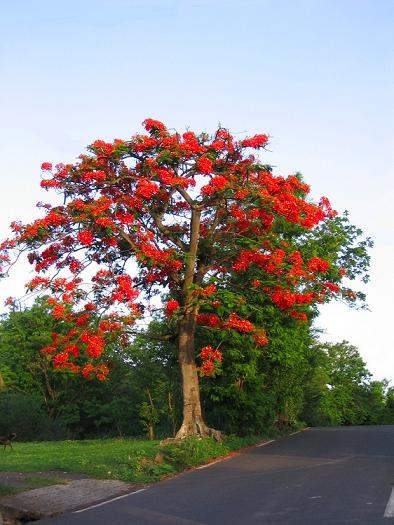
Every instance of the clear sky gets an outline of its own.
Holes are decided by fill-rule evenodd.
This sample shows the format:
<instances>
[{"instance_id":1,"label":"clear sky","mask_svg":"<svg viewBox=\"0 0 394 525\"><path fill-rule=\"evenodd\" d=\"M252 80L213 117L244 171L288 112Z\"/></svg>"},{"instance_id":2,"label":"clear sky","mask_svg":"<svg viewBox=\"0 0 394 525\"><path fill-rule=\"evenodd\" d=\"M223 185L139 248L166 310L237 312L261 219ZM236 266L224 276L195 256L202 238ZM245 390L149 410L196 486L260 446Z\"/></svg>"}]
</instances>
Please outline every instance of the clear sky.
<instances>
[{"instance_id":1,"label":"clear sky","mask_svg":"<svg viewBox=\"0 0 394 525\"><path fill-rule=\"evenodd\" d=\"M39 187L41 162L71 162L95 139L127 138L137 132L146 116L160 120L182 132L187 126L196 131L212 131L219 122L237 134L263 132L271 134L270 152L265 153L264 161L276 166L275 173L284 175L301 170L316 199L325 194L338 211L350 210L350 219L376 241L372 252L371 283L364 287L371 311L355 312L338 303L324 306L316 325L325 330L324 339L335 342L345 339L356 345L377 379L386 377L394 381L393 307L394 205L394 0L107 0L21 0L2 3L0 17L0 116L1 187L0 238L8 236L8 224L15 219L30 220L38 215L35 202L51 200ZM0 304L9 295L21 295L30 268L21 265L8 281L0 282Z\"/></svg>"}]
</instances>

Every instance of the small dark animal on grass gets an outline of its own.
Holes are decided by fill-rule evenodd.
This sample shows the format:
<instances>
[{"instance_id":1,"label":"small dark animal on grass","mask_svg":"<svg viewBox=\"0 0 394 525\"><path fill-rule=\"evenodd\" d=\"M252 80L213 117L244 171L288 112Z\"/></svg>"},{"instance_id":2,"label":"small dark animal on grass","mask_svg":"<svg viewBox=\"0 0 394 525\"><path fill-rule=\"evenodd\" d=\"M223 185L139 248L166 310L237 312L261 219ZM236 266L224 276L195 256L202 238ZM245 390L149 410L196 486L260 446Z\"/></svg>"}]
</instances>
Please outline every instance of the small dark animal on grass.
<instances>
[{"instance_id":1,"label":"small dark animal on grass","mask_svg":"<svg viewBox=\"0 0 394 525\"><path fill-rule=\"evenodd\" d=\"M12 441L16 438L16 434L15 433L11 433L11 434L4 436L0 436L0 445L2 445L4 446L4 450L6 449L7 445L12 449L13 449L12 445Z\"/></svg>"}]
</instances>

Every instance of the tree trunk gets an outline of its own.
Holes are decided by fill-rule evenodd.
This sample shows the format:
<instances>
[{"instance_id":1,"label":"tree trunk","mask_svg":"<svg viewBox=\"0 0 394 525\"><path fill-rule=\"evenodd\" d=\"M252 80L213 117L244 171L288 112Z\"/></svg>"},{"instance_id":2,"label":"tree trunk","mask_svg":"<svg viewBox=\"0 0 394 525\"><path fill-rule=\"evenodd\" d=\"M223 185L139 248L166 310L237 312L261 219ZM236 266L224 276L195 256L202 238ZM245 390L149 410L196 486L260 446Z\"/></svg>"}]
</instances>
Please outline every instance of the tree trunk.
<instances>
[{"instance_id":1,"label":"tree trunk","mask_svg":"<svg viewBox=\"0 0 394 525\"><path fill-rule=\"evenodd\" d=\"M169 414L172 426L172 436L175 437L176 433L176 423L174 410L172 394L170 390L168 393L168 400Z\"/></svg>"},{"instance_id":2,"label":"tree trunk","mask_svg":"<svg viewBox=\"0 0 394 525\"><path fill-rule=\"evenodd\" d=\"M179 360L182 376L183 398L183 422L179 430L176 435L176 439L182 439L188 436L194 435L201 436L212 436L216 439L221 440L220 432L208 427L203 419L200 398L200 393L197 370L195 359L195 352L194 337L196 321L196 314L193 312L189 312L180 320L179 327Z\"/></svg>"},{"instance_id":3,"label":"tree trunk","mask_svg":"<svg viewBox=\"0 0 394 525\"><path fill-rule=\"evenodd\" d=\"M195 345L194 341L198 308L194 305L193 296L190 288L194 281L195 276L199 237L201 210L197 207L192 206L192 210L190 228L190 241L189 250L187 254L186 263L185 276L182 289L184 313L179 320L178 331L179 343L179 362L181 370L183 393L183 422L179 430L176 435L175 439L181 439L191 435L206 436L210 435L220 440L220 432L210 429L204 421L201 408L199 384L195 359Z\"/></svg>"},{"instance_id":4,"label":"tree trunk","mask_svg":"<svg viewBox=\"0 0 394 525\"><path fill-rule=\"evenodd\" d=\"M155 414L155 409L152 397L149 388L146 389L149 401L150 407L150 417L148 421L148 436L149 440L154 440L155 438L154 422L155 418L154 416Z\"/></svg>"}]
</instances>

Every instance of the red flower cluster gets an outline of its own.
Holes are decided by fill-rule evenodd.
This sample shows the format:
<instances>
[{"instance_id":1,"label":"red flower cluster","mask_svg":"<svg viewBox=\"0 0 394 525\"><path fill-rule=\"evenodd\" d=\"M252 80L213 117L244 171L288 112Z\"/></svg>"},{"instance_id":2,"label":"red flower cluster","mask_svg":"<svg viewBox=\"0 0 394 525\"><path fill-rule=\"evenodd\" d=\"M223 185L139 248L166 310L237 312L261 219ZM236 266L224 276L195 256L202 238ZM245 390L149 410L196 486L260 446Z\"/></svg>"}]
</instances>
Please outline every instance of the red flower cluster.
<instances>
[{"instance_id":1,"label":"red flower cluster","mask_svg":"<svg viewBox=\"0 0 394 525\"><path fill-rule=\"evenodd\" d=\"M329 282L324 283L324 285L327 289L334 293L336 293L340 292L340 288L337 284Z\"/></svg>"},{"instance_id":2,"label":"red flower cluster","mask_svg":"<svg viewBox=\"0 0 394 525\"><path fill-rule=\"evenodd\" d=\"M209 296L216 292L217 290L217 289L216 285L212 284L211 284L200 290L195 290L193 291L193 295L196 295Z\"/></svg>"},{"instance_id":3,"label":"red flower cluster","mask_svg":"<svg viewBox=\"0 0 394 525\"><path fill-rule=\"evenodd\" d=\"M257 332L256 333L252 335L254 339L259 346L263 346L267 345L269 341L268 340L267 336L264 330L260 329L255 331Z\"/></svg>"},{"instance_id":4,"label":"red flower cluster","mask_svg":"<svg viewBox=\"0 0 394 525\"><path fill-rule=\"evenodd\" d=\"M90 246L92 243L94 238L92 234L89 230L82 230L78 233L77 237L78 239L81 243L82 244L86 246Z\"/></svg>"},{"instance_id":5,"label":"red flower cluster","mask_svg":"<svg viewBox=\"0 0 394 525\"><path fill-rule=\"evenodd\" d=\"M103 381L105 380L109 372L107 365L103 364L94 366L90 363L88 363L82 368L81 372L82 376L86 378L87 379L91 379L95 376L96 376L98 380Z\"/></svg>"},{"instance_id":6,"label":"red flower cluster","mask_svg":"<svg viewBox=\"0 0 394 525\"><path fill-rule=\"evenodd\" d=\"M313 302L315 298L315 293L295 293L288 289L284 289L277 286L273 292L271 290L267 290L271 297L273 303L277 305L280 309L285 310L290 308L296 304L298 305L309 304Z\"/></svg>"},{"instance_id":7,"label":"red flower cluster","mask_svg":"<svg viewBox=\"0 0 394 525\"><path fill-rule=\"evenodd\" d=\"M170 318L173 317L174 313L178 311L180 307L178 300L172 299L167 302L165 309L166 316Z\"/></svg>"},{"instance_id":8,"label":"red flower cluster","mask_svg":"<svg viewBox=\"0 0 394 525\"><path fill-rule=\"evenodd\" d=\"M198 172L204 174L208 174L212 173L213 169L212 161L209 158L205 157L200 157L197 162L197 168Z\"/></svg>"},{"instance_id":9,"label":"red flower cluster","mask_svg":"<svg viewBox=\"0 0 394 525\"><path fill-rule=\"evenodd\" d=\"M90 146L94 149L99 153L109 156L113 153L114 149L114 145L110 143L107 143L101 140L97 140Z\"/></svg>"},{"instance_id":10,"label":"red flower cluster","mask_svg":"<svg viewBox=\"0 0 394 525\"><path fill-rule=\"evenodd\" d=\"M136 195L144 198L145 199L150 199L159 192L159 188L158 184L155 183L150 181L150 180L145 178L141 178L138 183L135 193Z\"/></svg>"},{"instance_id":11,"label":"red flower cluster","mask_svg":"<svg viewBox=\"0 0 394 525\"><path fill-rule=\"evenodd\" d=\"M148 132L157 130L160 131L164 132L167 130L166 129L165 125L161 122L160 121L149 118L144 120L143 125Z\"/></svg>"},{"instance_id":12,"label":"red flower cluster","mask_svg":"<svg viewBox=\"0 0 394 525\"><path fill-rule=\"evenodd\" d=\"M120 323L115 321L111 321L107 319L100 322L99 327L101 331L105 333L105 332L114 331L121 329L121 325Z\"/></svg>"},{"instance_id":13,"label":"red flower cluster","mask_svg":"<svg viewBox=\"0 0 394 525\"><path fill-rule=\"evenodd\" d=\"M213 328L219 328L222 324L220 319L216 314L206 313L202 313L197 315L197 323L203 326L207 326Z\"/></svg>"},{"instance_id":14,"label":"red flower cluster","mask_svg":"<svg viewBox=\"0 0 394 525\"><path fill-rule=\"evenodd\" d=\"M208 185L203 186L201 189L201 193L204 195L212 195L214 192L224 190L228 183L228 179L223 176L219 175L214 177L213 177Z\"/></svg>"},{"instance_id":15,"label":"red flower cluster","mask_svg":"<svg viewBox=\"0 0 394 525\"><path fill-rule=\"evenodd\" d=\"M81 341L87 343L86 350L88 357L93 358L97 358L101 356L103 352L104 348L104 338L100 335L90 334L89 332L85 332L81 337ZM85 335L86 333L86 337L84 337Z\"/></svg>"},{"instance_id":16,"label":"red flower cluster","mask_svg":"<svg viewBox=\"0 0 394 525\"><path fill-rule=\"evenodd\" d=\"M125 302L130 302L134 300L139 294L138 290L136 290L133 286L131 277L128 275L119 275L121 276L116 276L117 286L115 290L111 294L112 301Z\"/></svg>"},{"instance_id":17,"label":"red flower cluster","mask_svg":"<svg viewBox=\"0 0 394 525\"><path fill-rule=\"evenodd\" d=\"M329 266L329 262L318 257L312 257L308 262L308 269L313 272L320 273L324 273L328 270Z\"/></svg>"},{"instance_id":18,"label":"red flower cluster","mask_svg":"<svg viewBox=\"0 0 394 525\"><path fill-rule=\"evenodd\" d=\"M196 137L195 133L188 131L190 132L187 132L182 135L183 139L183 143L180 144L180 146L184 152L185 154L196 155L194 154L199 154L204 152L204 149L198 141L197 137Z\"/></svg>"},{"instance_id":19,"label":"red flower cluster","mask_svg":"<svg viewBox=\"0 0 394 525\"><path fill-rule=\"evenodd\" d=\"M64 319L65 317L65 313L64 306L58 303L59 304L56 304L52 310L52 314L55 319Z\"/></svg>"},{"instance_id":20,"label":"red flower cluster","mask_svg":"<svg viewBox=\"0 0 394 525\"><path fill-rule=\"evenodd\" d=\"M216 372L217 366L222 360L222 354L217 348L216 350L210 345L209 345L201 349L200 356L202 363L201 367L199 369L201 375L211 376Z\"/></svg>"},{"instance_id":21,"label":"red flower cluster","mask_svg":"<svg viewBox=\"0 0 394 525\"><path fill-rule=\"evenodd\" d=\"M241 145L244 147L250 147L256 149L263 147L268 143L268 136L264 134L258 134L254 136L241 141Z\"/></svg>"},{"instance_id":22,"label":"red flower cluster","mask_svg":"<svg viewBox=\"0 0 394 525\"><path fill-rule=\"evenodd\" d=\"M105 228L114 228L115 226L112 220L108 217L101 217L97 219L95 221L97 225L102 227Z\"/></svg>"},{"instance_id":23,"label":"red flower cluster","mask_svg":"<svg viewBox=\"0 0 394 525\"><path fill-rule=\"evenodd\" d=\"M106 173L102 170L99 170L95 171L87 171L82 173L81 176L81 180L85 182L97 182L97 183L105 181L107 177Z\"/></svg>"},{"instance_id":24,"label":"red flower cluster","mask_svg":"<svg viewBox=\"0 0 394 525\"><path fill-rule=\"evenodd\" d=\"M241 333L253 332L255 329L254 325L249 321L245 319L241 319L235 312L231 313L228 320L223 326L228 329L232 329L237 331Z\"/></svg>"},{"instance_id":25,"label":"red flower cluster","mask_svg":"<svg viewBox=\"0 0 394 525\"><path fill-rule=\"evenodd\" d=\"M302 321L307 321L308 319L307 315L305 313L299 312L295 310L292 310L290 313L292 317L293 317Z\"/></svg>"}]
</instances>

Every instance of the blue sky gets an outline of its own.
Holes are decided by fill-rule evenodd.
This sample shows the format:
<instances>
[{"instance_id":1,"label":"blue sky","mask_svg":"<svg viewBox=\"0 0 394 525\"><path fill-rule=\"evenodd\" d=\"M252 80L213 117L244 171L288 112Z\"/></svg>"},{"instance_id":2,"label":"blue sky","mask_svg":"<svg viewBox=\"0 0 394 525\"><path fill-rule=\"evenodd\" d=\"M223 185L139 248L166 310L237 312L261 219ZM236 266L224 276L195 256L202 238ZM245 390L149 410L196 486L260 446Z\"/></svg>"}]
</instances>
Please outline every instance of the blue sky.
<instances>
[{"instance_id":1,"label":"blue sky","mask_svg":"<svg viewBox=\"0 0 394 525\"><path fill-rule=\"evenodd\" d=\"M325 305L317 324L326 331L325 339L335 341L347 339L358 348L376 378L388 377L394 381L393 306L394 289L392 271L394 248L393 224L394 104L394 2L390 0L363 1L283 0L238 1L100 0L36 1L22 0L2 4L0 19L0 108L2 123L0 131L1 181L0 237L5 237L12 219L29 220L36 215L35 202L50 199L39 188L41 162L72 162L93 139L128 138L138 130L145 117L156 118L181 131L188 126L197 131L212 131L219 122L237 134L263 132L271 134L270 151L263 156L265 161L276 166L275 172L284 175L301 170L316 199L325 194L340 212L348 209L351 220L374 239L370 284L365 287L371 312L354 312L339 304ZM9 281L0 283L0 300L21 290L30 268L19 267Z\"/></svg>"}]
</instances>

